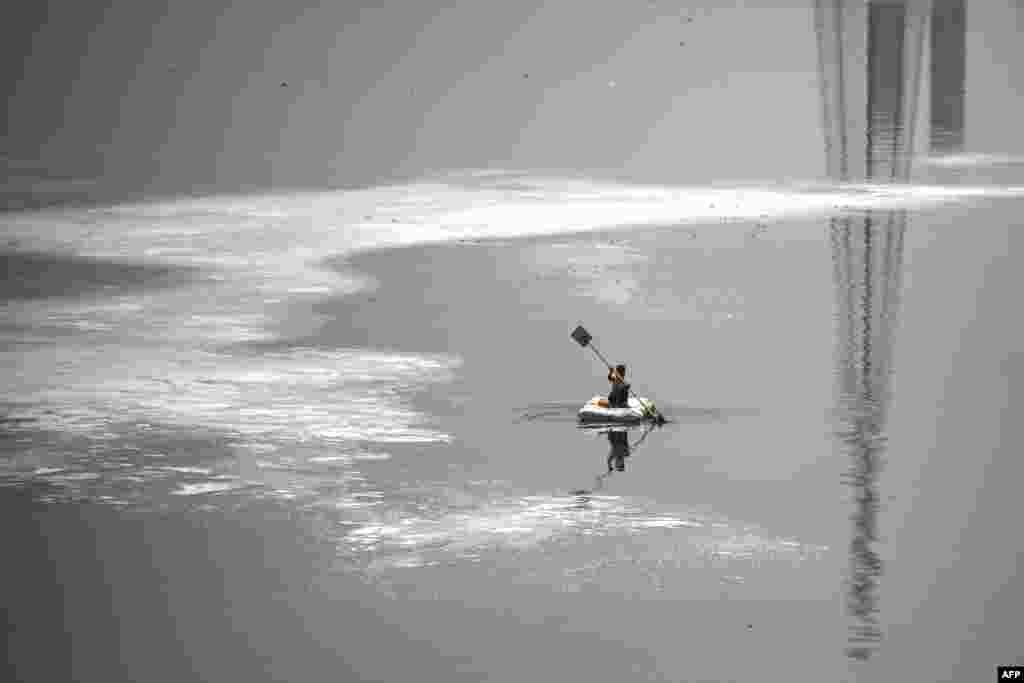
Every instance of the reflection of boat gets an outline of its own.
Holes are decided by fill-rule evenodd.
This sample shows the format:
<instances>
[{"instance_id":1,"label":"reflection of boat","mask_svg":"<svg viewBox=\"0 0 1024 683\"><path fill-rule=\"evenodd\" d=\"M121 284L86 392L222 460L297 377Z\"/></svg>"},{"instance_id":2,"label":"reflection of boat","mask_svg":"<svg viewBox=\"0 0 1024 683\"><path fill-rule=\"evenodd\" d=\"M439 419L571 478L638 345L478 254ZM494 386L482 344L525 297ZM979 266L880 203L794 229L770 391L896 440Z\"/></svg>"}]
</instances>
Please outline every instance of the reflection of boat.
<instances>
[{"instance_id":1,"label":"reflection of boat","mask_svg":"<svg viewBox=\"0 0 1024 683\"><path fill-rule=\"evenodd\" d=\"M608 406L607 398L600 396L595 396L578 411L578 420L583 423L634 423L654 419L657 414L655 410L653 402L643 398L629 397L627 407L613 408Z\"/></svg>"}]
</instances>

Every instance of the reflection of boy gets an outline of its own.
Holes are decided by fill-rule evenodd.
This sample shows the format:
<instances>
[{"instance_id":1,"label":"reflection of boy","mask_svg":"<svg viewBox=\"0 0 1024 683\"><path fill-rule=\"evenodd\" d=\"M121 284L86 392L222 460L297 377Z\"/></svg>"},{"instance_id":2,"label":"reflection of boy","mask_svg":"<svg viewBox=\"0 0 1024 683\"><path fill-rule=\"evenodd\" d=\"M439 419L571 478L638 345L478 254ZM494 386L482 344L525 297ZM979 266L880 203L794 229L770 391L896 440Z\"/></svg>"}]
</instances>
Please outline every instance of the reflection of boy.
<instances>
[{"instance_id":1,"label":"reflection of boy","mask_svg":"<svg viewBox=\"0 0 1024 683\"><path fill-rule=\"evenodd\" d=\"M630 445L628 439L628 435L627 431L611 430L607 433L610 446L610 452L608 458L608 469L610 473L613 469L622 472L625 468L625 458L630 455Z\"/></svg>"}]
</instances>

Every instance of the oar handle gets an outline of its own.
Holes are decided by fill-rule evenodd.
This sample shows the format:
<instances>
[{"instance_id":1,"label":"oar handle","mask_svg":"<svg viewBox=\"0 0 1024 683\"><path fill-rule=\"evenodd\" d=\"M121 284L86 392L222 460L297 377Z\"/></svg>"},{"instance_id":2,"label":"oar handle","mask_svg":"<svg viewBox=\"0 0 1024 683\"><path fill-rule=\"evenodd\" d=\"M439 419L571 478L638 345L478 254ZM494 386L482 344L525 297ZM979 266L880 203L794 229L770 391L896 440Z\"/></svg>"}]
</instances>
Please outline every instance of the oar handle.
<instances>
[{"instance_id":1,"label":"oar handle","mask_svg":"<svg viewBox=\"0 0 1024 683\"><path fill-rule=\"evenodd\" d=\"M592 342L588 345L598 357L606 366L610 370L614 368L610 363L600 352Z\"/></svg>"}]
</instances>

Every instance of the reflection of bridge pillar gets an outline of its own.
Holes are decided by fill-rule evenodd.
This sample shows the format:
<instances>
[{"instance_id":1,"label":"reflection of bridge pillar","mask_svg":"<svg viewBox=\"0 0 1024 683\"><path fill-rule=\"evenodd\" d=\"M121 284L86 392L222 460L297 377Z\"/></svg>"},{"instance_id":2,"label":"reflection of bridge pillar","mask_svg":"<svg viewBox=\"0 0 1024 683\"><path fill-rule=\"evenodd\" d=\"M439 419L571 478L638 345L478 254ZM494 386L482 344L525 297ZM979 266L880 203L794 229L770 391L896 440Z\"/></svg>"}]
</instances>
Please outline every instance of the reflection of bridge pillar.
<instances>
[{"instance_id":1,"label":"reflection of bridge pillar","mask_svg":"<svg viewBox=\"0 0 1024 683\"><path fill-rule=\"evenodd\" d=\"M902 256L906 219L905 211L891 210L882 212L867 212L865 216L837 218L831 222L831 235L839 311L838 329L842 363L841 390L845 397L863 397L875 406L885 405L895 320L898 311L902 277Z\"/></svg>"},{"instance_id":2,"label":"reflection of bridge pillar","mask_svg":"<svg viewBox=\"0 0 1024 683\"><path fill-rule=\"evenodd\" d=\"M823 109L823 122L828 176L839 181L867 176L863 156L849 153L853 148L863 148L866 137L866 120L862 117L867 107L855 105L866 102L866 73L864 66L867 61L867 9L865 3L850 3L839 0L817 0L815 15L819 60L819 80Z\"/></svg>"},{"instance_id":3,"label":"reflection of bridge pillar","mask_svg":"<svg viewBox=\"0 0 1024 683\"><path fill-rule=\"evenodd\" d=\"M824 136L828 173L834 181L909 181L914 153L955 151L963 143L965 0L883 0L816 0L815 12ZM889 210L831 219L830 232L837 297L837 364L838 414L837 439L849 459L848 483L854 494L853 528L847 582L847 606L851 619L848 656L865 660L883 636L878 614L878 585L883 569L877 546L878 480L884 448L895 330L901 284L903 242L907 221L906 211ZM932 135L916 134L930 124ZM926 85L930 98L919 97Z\"/></svg>"},{"instance_id":4,"label":"reflection of bridge pillar","mask_svg":"<svg viewBox=\"0 0 1024 683\"><path fill-rule=\"evenodd\" d=\"M836 218L831 221L830 231L837 299L837 340L836 369L838 404L836 438L850 462L846 482L852 488L854 506L849 568L846 578L847 608L851 618L848 655L858 659L867 659L883 636L878 614L878 589L883 566L875 547L879 539L877 520L879 505L878 481L886 442L885 429L889 401L893 342L901 288L902 256L906 219L905 211L867 212L864 216Z\"/></svg>"},{"instance_id":5,"label":"reflection of bridge pillar","mask_svg":"<svg viewBox=\"0 0 1024 683\"><path fill-rule=\"evenodd\" d=\"M910 174L921 85L923 48L932 0L816 0L815 15L819 54L819 75L828 173L831 178L842 181L870 179L887 180L906 180Z\"/></svg>"},{"instance_id":6,"label":"reflection of bridge pillar","mask_svg":"<svg viewBox=\"0 0 1024 683\"><path fill-rule=\"evenodd\" d=\"M883 637L877 597L883 565L877 551L878 478L884 449L895 321L899 306L906 212L892 210L831 219L830 232L837 299L837 335L836 372L838 399L837 440L850 461L847 481L854 495L849 571L846 579L847 609L851 618L848 656L866 660ZM926 136L914 134L928 119L919 106L931 0L817 0L815 11L826 157L830 178L839 181L908 181L916 148Z\"/></svg>"},{"instance_id":7,"label":"reflection of bridge pillar","mask_svg":"<svg viewBox=\"0 0 1024 683\"><path fill-rule=\"evenodd\" d=\"M931 20L930 43L930 68L928 72L930 84L930 153L937 155L960 152L964 143L966 60L966 0L933 0L934 4Z\"/></svg>"}]
</instances>

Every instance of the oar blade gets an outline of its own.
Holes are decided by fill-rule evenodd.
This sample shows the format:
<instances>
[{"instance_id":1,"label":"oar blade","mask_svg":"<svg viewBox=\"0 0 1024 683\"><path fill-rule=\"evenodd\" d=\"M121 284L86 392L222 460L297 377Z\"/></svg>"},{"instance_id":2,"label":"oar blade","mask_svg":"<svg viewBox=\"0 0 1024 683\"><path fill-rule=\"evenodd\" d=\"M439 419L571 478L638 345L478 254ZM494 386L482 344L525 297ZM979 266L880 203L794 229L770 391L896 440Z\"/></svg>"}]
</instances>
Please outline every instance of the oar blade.
<instances>
[{"instance_id":1,"label":"oar blade","mask_svg":"<svg viewBox=\"0 0 1024 683\"><path fill-rule=\"evenodd\" d=\"M584 329L581 325L576 327L570 336L582 347L587 347L592 339L592 337L585 328Z\"/></svg>"}]
</instances>

